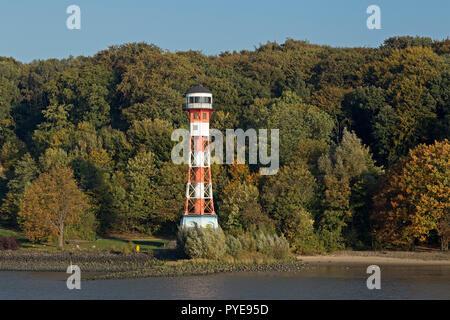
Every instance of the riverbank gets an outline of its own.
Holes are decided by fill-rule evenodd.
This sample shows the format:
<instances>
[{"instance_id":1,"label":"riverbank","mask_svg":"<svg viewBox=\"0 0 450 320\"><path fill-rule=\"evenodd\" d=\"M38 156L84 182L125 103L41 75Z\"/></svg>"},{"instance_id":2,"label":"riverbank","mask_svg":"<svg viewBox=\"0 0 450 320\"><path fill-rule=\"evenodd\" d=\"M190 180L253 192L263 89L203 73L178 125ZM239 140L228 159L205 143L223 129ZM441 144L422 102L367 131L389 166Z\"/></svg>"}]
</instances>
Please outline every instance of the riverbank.
<instances>
[{"instance_id":1,"label":"riverbank","mask_svg":"<svg viewBox=\"0 0 450 320\"><path fill-rule=\"evenodd\" d=\"M52 252L41 250L20 250L16 251L0 251L0 271L21 271L44 272L65 272L70 264L78 265L85 275L83 279L116 279L158 277L164 276L168 277L192 275L203 275L230 272L254 272L263 271L268 272L272 271L287 272L300 271L305 265L302 261L292 258L288 260L257 263L236 263L201 260L183 260L167 261L158 259L147 253L116 254L104 251L85 251L69 253L64 251L58 252Z\"/></svg>"},{"instance_id":2,"label":"riverbank","mask_svg":"<svg viewBox=\"0 0 450 320\"><path fill-rule=\"evenodd\" d=\"M77 265L85 272L120 272L138 270L144 269L163 264L163 262L146 253L133 253L127 254L113 253L105 251L83 251L70 253L66 251L53 252L42 250L21 250L13 251L7 250L5 251L0 251L0 271L20 271L65 272L70 264Z\"/></svg>"},{"instance_id":3,"label":"riverbank","mask_svg":"<svg viewBox=\"0 0 450 320\"><path fill-rule=\"evenodd\" d=\"M105 251L83 251L71 253L66 251L52 252L41 250L20 250L16 251L0 251L0 271L66 272L67 268L70 264L78 265L83 272L85 280L146 278L151 277L167 277L201 275L235 272L301 272L312 267L330 265L346 266L346 267L375 264L380 265L415 266L450 266L450 254L437 252L409 252L387 251L374 252L370 251L342 251L327 255L309 256L300 256L281 261L257 262L249 263L200 260L183 260L167 261L155 258L152 254L135 252L130 254L113 253Z\"/></svg>"},{"instance_id":4,"label":"riverbank","mask_svg":"<svg viewBox=\"0 0 450 320\"><path fill-rule=\"evenodd\" d=\"M308 267L304 262L297 260L286 260L277 262L265 263L227 263L211 261L212 262L204 262L188 261L177 264L164 264L138 270L119 272L96 274L90 274L83 279L87 280L127 279L138 278L163 277L195 276L208 275L223 273L246 272L278 272L282 273L287 272L299 272Z\"/></svg>"},{"instance_id":5,"label":"riverbank","mask_svg":"<svg viewBox=\"0 0 450 320\"><path fill-rule=\"evenodd\" d=\"M341 251L330 254L313 256L298 256L297 258L306 263L314 265L334 264L345 265L375 264L404 265L450 265L450 253L438 252L417 252L395 251Z\"/></svg>"}]
</instances>

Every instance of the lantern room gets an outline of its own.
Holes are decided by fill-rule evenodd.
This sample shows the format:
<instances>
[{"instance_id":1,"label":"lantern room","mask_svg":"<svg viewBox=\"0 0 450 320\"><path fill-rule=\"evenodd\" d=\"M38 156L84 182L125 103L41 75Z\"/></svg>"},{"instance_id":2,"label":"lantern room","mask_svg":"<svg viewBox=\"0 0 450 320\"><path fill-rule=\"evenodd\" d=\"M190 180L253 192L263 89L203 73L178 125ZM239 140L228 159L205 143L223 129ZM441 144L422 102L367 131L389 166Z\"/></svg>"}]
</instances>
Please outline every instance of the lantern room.
<instances>
[{"instance_id":1,"label":"lantern room","mask_svg":"<svg viewBox=\"0 0 450 320\"><path fill-rule=\"evenodd\" d=\"M200 85L197 85L192 88L186 92L186 104L183 110L196 109L212 109L212 92L208 89Z\"/></svg>"}]
</instances>

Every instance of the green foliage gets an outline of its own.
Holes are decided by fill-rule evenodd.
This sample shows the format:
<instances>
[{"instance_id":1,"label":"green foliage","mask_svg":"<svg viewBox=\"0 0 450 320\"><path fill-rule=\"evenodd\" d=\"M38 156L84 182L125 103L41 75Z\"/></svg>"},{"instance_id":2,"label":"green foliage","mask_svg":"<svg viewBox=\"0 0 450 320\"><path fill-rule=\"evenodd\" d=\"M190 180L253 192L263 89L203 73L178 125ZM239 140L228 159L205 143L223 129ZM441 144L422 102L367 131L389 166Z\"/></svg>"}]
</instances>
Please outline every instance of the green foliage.
<instances>
[{"instance_id":1,"label":"green foliage","mask_svg":"<svg viewBox=\"0 0 450 320\"><path fill-rule=\"evenodd\" d=\"M264 230L257 230L257 229L239 235L236 240L240 242L243 252L243 254L248 253L256 252L262 254L267 257L271 257L277 259L283 259L288 257L289 253L289 242L282 235L281 237L273 233L267 232L262 231ZM226 243L233 244L234 240ZM235 247L237 245L234 243Z\"/></svg>"},{"instance_id":2,"label":"green foliage","mask_svg":"<svg viewBox=\"0 0 450 320\"><path fill-rule=\"evenodd\" d=\"M95 217L94 213L91 211L87 211L82 214L79 221L73 224L66 227L65 234L68 239L85 240L94 241L96 238L96 232L95 232L98 228L98 222Z\"/></svg>"},{"instance_id":3,"label":"green foliage","mask_svg":"<svg viewBox=\"0 0 450 320\"><path fill-rule=\"evenodd\" d=\"M255 235L256 245L256 250L264 254L265 255L274 257L275 259L279 259L286 258L289 253L289 244L287 240L283 237L279 237L274 235L265 234L260 232Z\"/></svg>"},{"instance_id":4,"label":"green foliage","mask_svg":"<svg viewBox=\"0 0 450 320\"><path fill-rule=\"evenodd\" d=\"M178 231L178 246L187 257L192 258L200 258L218 260L222 258L226 251L225 236L223 232L220 228L216 230L211 228L203 228L197 226L190 228L185 228Z\"/></svg>"},{"instance_id":5,"label":"green foliage","mask_svg":"<svg viewBox=\"0 0 450 320\"><path fill-rule=\"evenodd\" d=\"M370 206L370 197L373 185L382 172L381 168L376 166L367 147L361 144L360 139L354 134L344 129L343 137L339 145L335 149L330 156L322 156L319 160L319 166L323 173L323 186L324 195L322 199L322 213L319 220L319 228L321 236L325 243L325 247L331 250L342 248L345 236L348 243L352 246L357 239L351 239L350 235L357 233L367 233L367 230L358 230L360 227L358 217L363 219L369 217L368 209ZM367 227L367 223L363 222L362 226Z\"/></svg>"},{"instance_id":6,"label":"green foliage","mask_svg":"<svg viewBox=\"0 0 450 320\"><path fill-rule=\"evenodd\" d=\"M262 185L261 202L263 207L272 219L276 221L277 228L278 232L283 233L291 243L295 243L295 239L299 234L299 228L304 223L304 219L311 219L303 214L312 205L316 189L316 180L303 162L293 162L281 168L277 174L266 178Z\"/></svg>"},{"instance_id":7,"label":"green foliage","mask_svg":"<svg viewBox=\"0 0 450 320\"><path fill-rule=\"evenodd\" d=\"M268 128L275 128L280 130L280 162L283 164L287 163L293 159L293 152L301 147L302 141L309 138L316 140L329 142L334 124L332 119L328 114L314 106L304 104L299 97L290 92L284 92L283 96L270 102L267 112L271 115L267 118L267 124Z\"/></svg>"},{"instance_id":8,"label":"green foliage","mask_svg":"<svg viewBox=\"0 0 450 320\"><path fill-rule=\"evenodd\" d=\"M178 249L184 254L190 258L200 258L216 260L222 259L226 253L235 259L239 259L249 254L256 254L277 259L284 259L288 257L289 253L289 242L282 236L278 236L275 234L256 229L234 236L230 234L225 235L221 229L215 230L211 228L201 228L197 227L182 229L178 231Z\"/></svg>"},{"instance_id":9,"label":"green foliage","mask_svg":"<svg viewBox=\"0 0 450 320\"><path fill-rule=\"evenodd\" d=\"M139 121L135 120L132 125L127 134L132 145L136 150L144 150L148 152L152 152L156 156L155 162L157 166L161 166L162 163L170 161L170 154L172 146L171 136L173 129L172 125L169 121L157 119L153 120L147 119Z\"/></svg>"},{"instance_id":10,"label":"green foliage","mask_svg":"<svg viewBox=\"0 0 450 320\"><path fill-rule=\"evenodd\" d=\"M230 255L234 258L237 258L238 256L242 251L243 250L242 245L238 238L236 238L232 235L228 235L226 238L226 253Z\"/></svg>"},{"instance_id":11,"label":"green foliage","mask_svg":"<svg viewBox=\"0 0 450 320\"><path fill-rule=\"evenodd\" d=\"M310 255L326 253L327 248L330 252L339 249L339 247L333 247L327 243L323 238L323 233L314 232L308 235L303 235L298 239L294 245L294 249L296 253L304 255Z\"/></svg>"},{"instance_id":12,"label":"green foliage","mask_svg":"<svg viewBox=\"0 0 450 320\"><path fill-rule=\"evenodd\" d=\"M91 65L87 64L81 67L71 68L59 74L46 85L46 90L49 97L49 102L54 105L64 105L70 116L70 120L76 124L80 122L85 121L92 123L96 128L110 123L110 108L109 101L111 98L110 91L114 82L114 76L112 70L103 65Z\"/></svg>"},{"instance_id":13,"label":"green foliage","mask_svg":"<svg viewBox=\"0 0 450 320\"><path fill-rule=\"evenodd\" d=\"M225 230L245 230L249 228L249 226L262 226L270 223L270 219L262 213L261 207L258 201L259 193L258 188L252 185L240 183L236 187L231 189L223 195L223 201L220 206L221 218L221 224Z\"/></svg>"},{"instance_id":14,"label":"green foliage","mask_svg":"<svg viewBox=\"0 0 450 320\"><path fill-rule=\"evenodd\" d=\"M207 56L198 51L169 52L147 43L132 43L111 47L91 57L39 60L24 64L9 58L0 57L0 215L2 223L14 228L19 205L27 188L39 174L58 166L70 166L80 188L88 196L91 216L83 220L86 224L73 230L75 237L92 238L92 227L99 233L118 232L175 233L184 202L186 167L174 165L169 157L173 143L170 138L173 129L186 127L188 119L181 109L185 92L201 78L214 95L215 110L210 127L222 130L229 128L280 129L280 171L274 176L258 177L259 165L237 167L212 165L215 208L225 230L236 237L257 227L284 234L294 250L300 253L314 253L346 247L370 247L372 238L369 214L378 179L382 174L381 165L389 169L421 143L431 144L448 138L450 133L450 41L408 36L388 38L380 48L333 48L290 39L281 44L269 42L250 51L224 52L217 56ZM250 239L238 238L244 251ZM231 251L227 254L234 257L239 250Z\"/></svg>"},{"instance_id":15,"label":"green foliage","mask_svg":"<svg viewBox=\"0 0 450 320\"><path fill-rule=\"evenodd\" d=\"M430 47L433 45L433 41L431 38L427 37L423 37L415 36L417 37L405 36L399 36L395 37L392 37L385 40L382 47L389 48L404 49L408 47L420 46L423 47Z\"/></svg>"},{"instance_id":16,"label":"green foliage","mask_svg":"<svg viewBox=\"0 0 450 320\"><path fill-rule=\"evenodd\" d=\"M136 247L134 243L132 241L128 241L126 244L121 247L121 253L127 255L132 253L136 251Z\"/></svg>"},{"instance_id":17,"label":"green foliage","mask_svg":"<svg viewBox=\"0 0 450 320\"><path fill-rule=\"evenodd\" d=\"M39 174L38 168L33 158L27 153L18 162L15 167L13 177L9 180L7 185L8 193L6 194L6 198L0 209L0 220L7 225L14 227L18 227L17 220L17 214L18 214L25 190L30 186L32 182Z\"/></svg>"}]
</instances>

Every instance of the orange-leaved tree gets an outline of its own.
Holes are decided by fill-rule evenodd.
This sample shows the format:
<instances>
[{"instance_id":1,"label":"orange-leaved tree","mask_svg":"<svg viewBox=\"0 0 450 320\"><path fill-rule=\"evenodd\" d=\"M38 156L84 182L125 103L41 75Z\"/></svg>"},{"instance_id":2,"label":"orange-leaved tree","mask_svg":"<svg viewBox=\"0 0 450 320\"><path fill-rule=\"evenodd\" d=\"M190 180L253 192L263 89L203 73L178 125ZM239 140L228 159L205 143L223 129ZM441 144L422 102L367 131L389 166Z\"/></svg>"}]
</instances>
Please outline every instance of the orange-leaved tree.
<instances>
[{"instance_id":1,"label":"orange-leaved tree","mask_svg":"<svg viewBox=\"0 0 450 320\"><path fill-rule=\"evenodd\" d=\"M450 142L446 139L431 145L422 144L411 150L406 158L402 160L387 173L379 193L374 198L374 211L372 216L374 224L374 230L377 240L385 244L402 245L409 244L413 249L416 239L420 242L425 241L432 230L436 230L441 237L442 249L448 241L448 231L446 232L445 223L448 219L450 208Z\"/></svg>"},{"instance_id":2,"label":"orange-leaved tree","mask_svg":"<svg viewBox=\"0 0 450 320\"><path fill-rule=\"evenodd\" d=\"M83 213L88 209L88 205L86 197L78 187L75 180L71 169L63 166L53 168L47 173L43 173L26 189L19 213L19 220L23 231L26 237L31 241L41 241L53 237L58 238L58 247L63 247L64 231L64 227L71 224L78 223Z\"/></svg>"}]
</instances>

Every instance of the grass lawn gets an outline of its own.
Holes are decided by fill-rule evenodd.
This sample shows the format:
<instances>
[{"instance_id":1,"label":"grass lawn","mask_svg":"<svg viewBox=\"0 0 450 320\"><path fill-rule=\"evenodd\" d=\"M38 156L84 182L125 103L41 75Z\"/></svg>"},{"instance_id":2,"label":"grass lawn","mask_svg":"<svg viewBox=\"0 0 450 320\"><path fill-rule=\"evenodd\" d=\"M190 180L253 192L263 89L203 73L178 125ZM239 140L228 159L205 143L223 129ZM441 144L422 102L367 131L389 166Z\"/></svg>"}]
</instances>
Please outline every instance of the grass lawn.
<instances>
[{"instance_id":1,"label":"grass lawn","mask_svg":"<svg viewBox=\"0 0 450 320\"><path fill-rule=\"evenodd\" d=\"M0 227L0 238L7 237L14 237L20 240L24 240L24 239L23 235L19 232L12 230L7 229Z\"/></svg>"},{"instance_id":2,"label":"grass lawn","mask_svg":"<svg viewBox=\"0 0 450 320\"><path fill-rule=\"evenodd\" d=\"M65 245L65 250L76 249L77 244L81 249L98 250L108 250L112 249L119 250L130 242L131 240L135 246L139 245L141 252L146 252L158 249L164 249L164 244L171 240L149 236L145 237L139 237L135 235L115 235L107 238L100 238L100 237L93 241L81 241L77 243ZM7 237L15 237L21 242L22 248L32 248L39 249L56 250L56 246L54 243L44 244L33 244L26 239L21 232L7 229L0 227L0 238Z\"/></svg>"},{"instance_id":3,"label":"grass lawn","mask_svg":"<svg viewBox=\"0 0 450 320\"><path fill-rule=\"evenodd\" d=\"M169 240L153 237L137 238L124 236L122 237L115 236L115 237L102 238L98 238L97 240L89 242L84 242L77 244L82 248L87 249L108 250L114 247L114 248L119 249L126 245L131 241L132 241L134 245L140 247L140 251L144 252L151 251L157 249L163 249L164 244L168 242Z\"/></svg>"}]
</instances>

